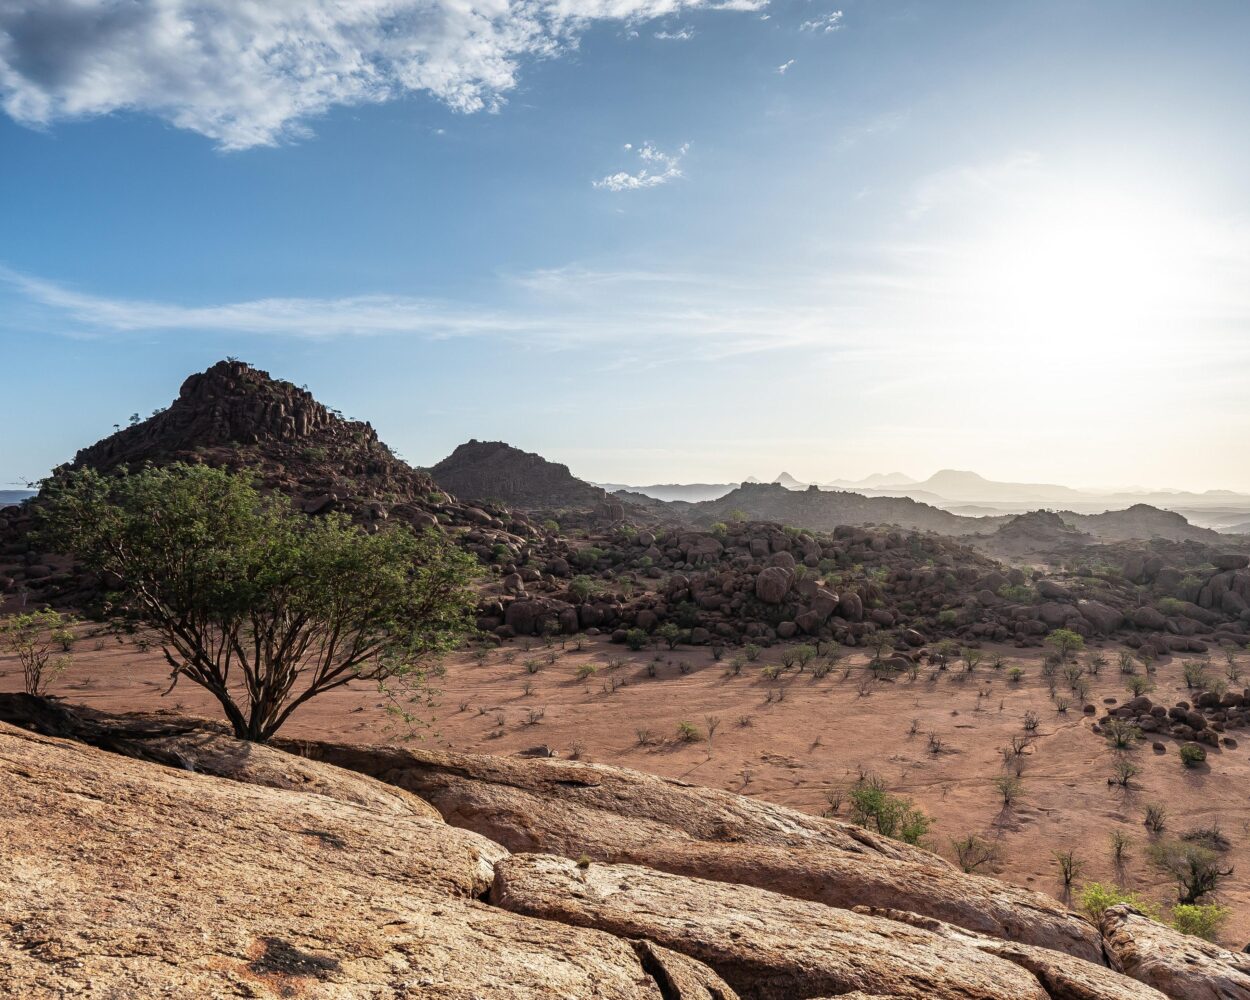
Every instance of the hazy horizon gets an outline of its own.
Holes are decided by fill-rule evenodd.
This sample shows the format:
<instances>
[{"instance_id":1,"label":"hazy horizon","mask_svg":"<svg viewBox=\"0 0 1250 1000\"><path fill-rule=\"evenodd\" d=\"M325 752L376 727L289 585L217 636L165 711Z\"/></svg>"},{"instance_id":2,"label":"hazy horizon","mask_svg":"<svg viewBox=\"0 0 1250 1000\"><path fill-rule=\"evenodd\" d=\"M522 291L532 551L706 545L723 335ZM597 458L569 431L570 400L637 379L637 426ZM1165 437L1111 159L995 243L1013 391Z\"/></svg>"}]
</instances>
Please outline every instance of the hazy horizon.
<instances>
[{"instance_id":1,"label":"hazy horizon","mask_svg":"<svg viewBox=\"0 0 1250 1000\"><path fill-rule=\"evenodd\" d=\"M356 8L315 0L303 6L178 1L111 8L30 0L0 10L0 395L9 432L0 451L0 488L41 476L130 417L169 404L185 376L233 354L372 424L411 463L429 466L468 438L499 439L567 465L582 479L640 485L770 479L783 470L806 482L964 468L992 480L1110 488L1250 491L1250 472L1239 459L1250 430L1250 59L1250 6L1231 2L944 5L858 0L637 0L458 6L439 0L392 0Z\"/></svg>"}]
</instances>

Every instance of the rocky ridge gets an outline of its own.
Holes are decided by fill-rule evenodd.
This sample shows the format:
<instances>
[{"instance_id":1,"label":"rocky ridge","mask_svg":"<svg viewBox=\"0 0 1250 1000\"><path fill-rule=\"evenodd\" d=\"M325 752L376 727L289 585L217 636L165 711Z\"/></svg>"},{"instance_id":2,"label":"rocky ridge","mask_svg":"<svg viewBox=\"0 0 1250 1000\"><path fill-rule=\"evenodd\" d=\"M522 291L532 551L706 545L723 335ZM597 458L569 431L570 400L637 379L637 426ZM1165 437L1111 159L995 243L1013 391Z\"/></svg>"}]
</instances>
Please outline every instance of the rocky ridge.
<instances>
[{"instance_id":1,"label":"rocky ridge","mask_svg":"<svg viewBox=\"0 0 1250 1000\"><path fill-rule=\"evenodd\" d=\"M897 906L825 903L791 894L811 873L812 847L834 852L868 876L883 863L924 866L956 885L970 879L934 855L758 801L597 765L316 744L304 747L316 760L236 742L208 723L168 716L108 716L5 695L0 710L0 836L9 863L0 869L0 979L9 995L26 997L175 995L330 998L470 997L764 1000L839 996L1107 1000L1249 996L1245 958L1114 907L1096 928L1049 899L982 879L969 884L967 914L988 898L1016 918L987 931L928 913L929 903L898 875ZM608 843L625 844L644 829L610 830L634 820L667 831L668 843L773 851L794 873L771 888L740 881L729 868L713 878L596 856ZM526 795L540 807L517 849L502 842L523 832L498 825L502 840L476 829L493 821L482 796L518 806ZM1047 945L1019 941L1016 928L1041 928L1047 922L1076 931ZM424 788L442 819L427 811L413 787ZM133 757L177 757L177 767ZM580 846L568 839L581 822ZM328 757L359 767L339 770Z\"/></svg>"}]
</instances>

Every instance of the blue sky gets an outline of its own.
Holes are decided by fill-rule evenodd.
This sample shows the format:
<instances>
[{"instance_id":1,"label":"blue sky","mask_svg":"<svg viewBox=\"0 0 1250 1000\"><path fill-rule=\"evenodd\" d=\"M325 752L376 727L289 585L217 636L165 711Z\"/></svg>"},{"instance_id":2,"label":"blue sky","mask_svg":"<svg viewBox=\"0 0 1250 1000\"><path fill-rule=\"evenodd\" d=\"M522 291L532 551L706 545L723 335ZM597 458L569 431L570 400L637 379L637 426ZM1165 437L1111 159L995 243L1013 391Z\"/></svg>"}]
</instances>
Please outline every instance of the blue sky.
<instances>
[{"instance_id":1,"label":"blue sky","mask_svg":"<svg viewBox=\"0 0 1250 1000\"><path fill-rule=\"evenodd\" d=\"M725 481L789 471L803 480L970 467L993 477L1102 485L1250 488L1244 462L1250 368L1250 6L1239 3L936 3L737 0L733 3L368 0L347 24L330 0L255 6L231 0L162 3L17 2L0 11L0 393L0 486L40 475L129 416L167 404L184 376L232 354L310 388L323 400L373 424L411 462L430 465L468 437L508 439L598 481Z\"/></svg>"}]
</instances>

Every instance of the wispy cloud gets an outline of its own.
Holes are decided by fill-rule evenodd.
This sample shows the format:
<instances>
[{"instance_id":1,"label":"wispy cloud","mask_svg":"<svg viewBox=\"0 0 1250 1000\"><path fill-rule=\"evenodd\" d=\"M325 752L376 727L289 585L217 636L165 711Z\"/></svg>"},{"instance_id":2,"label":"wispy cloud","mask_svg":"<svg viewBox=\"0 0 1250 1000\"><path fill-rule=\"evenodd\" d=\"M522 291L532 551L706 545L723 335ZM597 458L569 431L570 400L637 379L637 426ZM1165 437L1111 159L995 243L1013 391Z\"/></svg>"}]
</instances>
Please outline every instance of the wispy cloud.
<instances>
[{"instance_id":1,"label":"wispy cloud","mask_svg":"<svg viewBox=\"0 0 1250 1000\"><path fill-rule=\"evenodd\" d=\"M685 26L675 31L662 30L654 33L654 37L659 40L678 41L686 41L692 39L695 34L694 28Z\"/></svg>"},{"instance_id":2,"label":"wispy cloud","mask_svg":"<svg viewBox=\"0 0 1250 1000\"><path fill-rule=\"evenodd\" d=\"M817 18L804 21L800 25L800 30L818 33L831 33L840 30L844 16L843 11L838 10Z\"/></svg>"},{"instance_id":3,"label":"wispy cloud","mask_svg":"<svg viewBox=\"0 0 1250 1000\"><path fill-rule=\"evenodd\" d=\"M689 149L689 144L683 144L676 153L665 153L648 141L640 145L626 144L624 150L636 155L643 165L634 172L621 171L607 175L592 182L594 188L614 192L619 192L646 189L662 185L683 176L681 163Z\"/></svg>"},{"instance_id":4,"label":"wispy cloud","mask_svg":"<svg viewBox=\"0 0 1250 1000\"><path fill-rule=\"evenodd\" d=\"M796 60L792 58L776 68L776 73L783 75L795 64Z\"/></svg>"},{"instance_id":5,"label":"wispy cloud","mask_svg":"<svg viewBox=\"0 0 1250 1000\"><path fill-rule=\"evenodd\" d=\"M519 2L466 3L461 0L269 0L128 0L124 3L40 0L32 3L0 3L0 106L16 121L37 126L125 110L145 112L209 137L227 151L271 144L307 134L307 121L336 106L385 102L407 93L428 93L461 113L497 109L514 86L524 60L554 57L575 46L581 33L598 20L631 24L688 10L761 10L767 0L523 0Z\"/></svg>"}]
</instances>

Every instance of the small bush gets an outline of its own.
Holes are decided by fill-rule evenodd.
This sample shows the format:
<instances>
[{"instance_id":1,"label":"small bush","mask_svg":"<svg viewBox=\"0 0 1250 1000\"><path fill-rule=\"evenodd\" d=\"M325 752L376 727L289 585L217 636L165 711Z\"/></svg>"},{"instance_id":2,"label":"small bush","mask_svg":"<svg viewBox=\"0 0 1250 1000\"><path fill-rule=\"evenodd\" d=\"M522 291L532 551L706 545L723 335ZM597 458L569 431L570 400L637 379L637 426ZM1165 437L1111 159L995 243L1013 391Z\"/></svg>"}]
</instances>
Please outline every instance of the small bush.
<instances>
[{"instance_id":1,"label":"small bush","mask_svg":"<svg viewBox=\"0 0 1250 1000\"><path fill-rule=\"evenodd\" d=\"M634 651L641 651L645 646L648 639L646 632L639 628L635 628L627 631L625 638L625 642L630 649Z\"/></svg>"},{"instance_id":2,"label":"small bush","mask_svg":"<svg viewBox=\"0 0 1250 1000\"><path fill-rule=\"evenodd\" d=\"M1097 924L1105 910L1115 905L1126 904L1154 919L1158 919L1158 907L1142 898L1138 894L1124 890L1114 885L1093 882L1084 885L1079 898L1079 909Z\"/></svg>"},{"instance_id":3,"label":"small bush","mask_svg":"<svg viewBox=\"0 0 1250 1000\"><path fill-rule=\"evenodd\" d=\"M1178 904L1172 908L1172 926L1182 933L1202 938L1209 941L1214 941L1221 926L1228 918L1231 912L1228 908L1215 904Z\"/></svg>"},{"instance_id":4,"label":"small bush","mask_svg":"<svg viewBox=\"0 0 1250 1000\"><path fill-rule=\"evenodd\" d=\"M1204 748L1197 744L1191 743L1186 743L1181 746L1179 752L1180 759L1184 766L1191 768L1197 767L1205 761L1206 757L1206 752Z\"/></svg>"},{"instance_id":5,"label":"small bush","mask_svg":"<svg viewBox=\"0 0 1250 1000\"><path fill-rule=\"evenodd\" d=\"M849 794L853 822L882 834L917 846L928 831L931 824L930 818L909 799L887 793L881 780L875 777L866 777L858 781Z\"/></svg>"},{"instance_id":6,"label":"small bush","mask_svg":"<svg viewBox=\"0 0 1250 1000\"><path fill-rule=\"evenodd\" d=\"M677 736L680 741L689 743L702 741L703 736L699 729L692 723L687 721L683 721L678 723L677 732Z\"/></svg>"}]
</instances>

